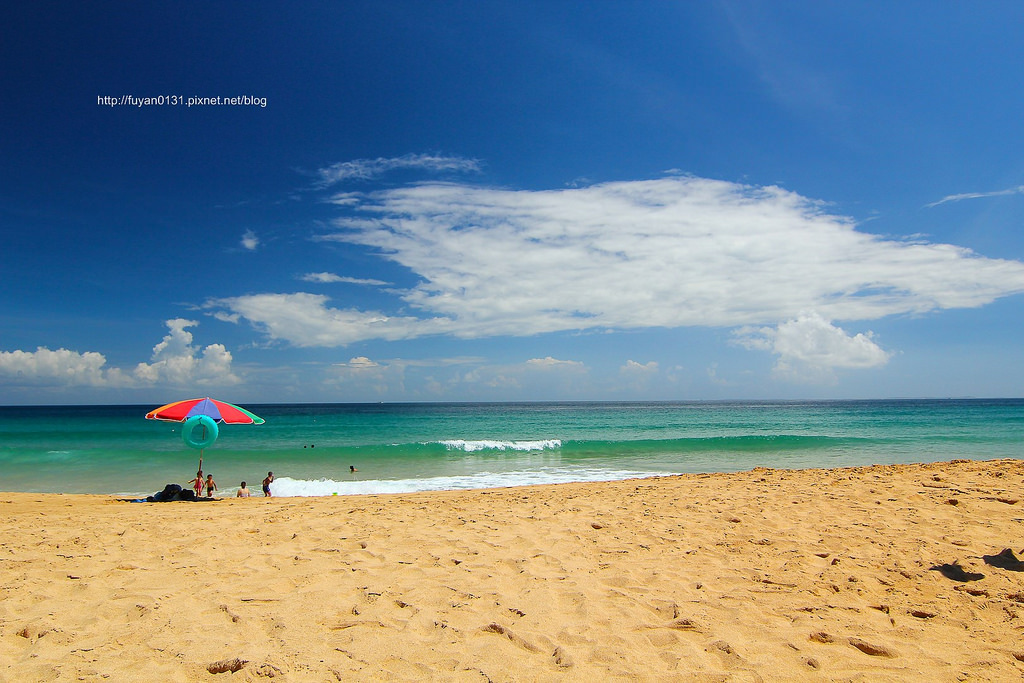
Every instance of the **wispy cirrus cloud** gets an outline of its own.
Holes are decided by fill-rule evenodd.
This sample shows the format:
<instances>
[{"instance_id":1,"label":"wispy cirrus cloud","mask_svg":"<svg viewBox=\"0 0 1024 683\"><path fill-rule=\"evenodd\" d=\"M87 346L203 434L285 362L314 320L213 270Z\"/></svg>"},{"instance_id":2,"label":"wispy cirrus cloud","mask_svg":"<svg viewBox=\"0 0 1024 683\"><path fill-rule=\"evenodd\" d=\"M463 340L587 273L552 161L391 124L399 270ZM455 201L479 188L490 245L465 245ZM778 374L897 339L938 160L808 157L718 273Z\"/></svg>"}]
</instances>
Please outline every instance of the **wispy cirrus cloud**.
<instances>
[{"instance_id":1,"label":"wispy cirrus cloud","mask_svg":"<svg viewBox=\"0 0 1024 683\"><path fill-rule=\"evenodd\" d=\"M308 273L303 275L298 279L308 282L328 284L339 283L367 285L374 286L387 286L392 284L381 280L362 278L356 278L345 276L340 276L336 274L327 272L321 272L317 273Z\"/></svg>"},{"instance_id":2,"label":"wispy cirrus cloud","mask_svg":"<svg viewBox=\"0 0 1024 683\"><path fill-rule=\"evenodd\" d=\"M478 160L454 156L431 154L408 154L398 157L355 160L337 163L318 170L318 186L323 188L342 182L355 180L360 181L373 179L392 171L409 169L436 172L478 173L482 168Z\"/></svg>"},{"instance_id":3,"label":"wispy cirrus cloud","mask_svg":"<svg viewBox=\"0 0 1024 683\"><path fill-rule=\"evenodd\" d=\"M360 245L416 275L419 284L395 294L394 313L333 307L328 297L306 293L268 293L212 301L206 304L222 318L247 319L273 338L298 346L340 346L367 339L399 340L437 334L459 337L523 336L566 331L688 327L765 327L773 333L758 332L767 348L791 365L804 359L813 367L861 367L860 354L878 364L886 356L876 342L833 325L834 321L867 321L889 316L982 306L998 298L1024 292L1024 262L986 258L955 245L889 239L858 230L854 219L828 213L823 204L777 187L758 187L694 177L671 176L653 180L613 182L548 191L517 191L448 183L429 183L370 193L339 209L349 214L319 240ZM793 331L845 340L834 354L824 354L812 343L786 342Z\"/></svg>"},{"instance_id":4,"label":"wispy cirrus cloud","mask_svg":"<svg viewBox=\"0 0 1024 683\"><path fill-rule=\"evenodd\" d=\"M362 369L375 368L380 366L377 362L373 361L367 357L363 356L351 358L347 363L339 364L339 367L344 367Z\"/></svg>"},{"instance_id":5,"label":"wispy cirrus cloud","mask_svg":"<svg viewBox=\"0 0 1024 683\"><path fill-rule=\"evenodd\" d=\"M1024 194L1024 185L1014 187L1002 190L986 192L963 193L959 194L949 195L937 201L926 205L928 209L945 203L954 202L970 199L986 198L1011 195Z\"/></svg>"},{"instance_id":6,"label":"wispy cirrus cloud","mask_svg":"<svg viewBox=\"0 0 1024 683\"><path fill-rule=\"evenodd\" d=\"M533 368L564 368L568 367L575 368L582 367L583 363L579 361L569 360L560 360L549 356L542 358L536 358L530 359L525 362L526 366Z\"/></svg>"},{"instance_id":7,"label":"wispy cirrus cloud","mask_svg":"<svg viewBox=\"0 0 1024 683\"><path fill-rule=\"evenodd\" d=\"M364 311L354 308L341 309L328 306L328 296L300 292L296 293L270 293L209 300L205 306L214 310L214 315L223 321L236 322L244 317L273 340L285 341L297 347L337 347L372 339L380 339L394 341L447 332L450 328L449 321L439 318L433 320L412 316L390 316L378 311Z\"/></svg>"}]
</instances>

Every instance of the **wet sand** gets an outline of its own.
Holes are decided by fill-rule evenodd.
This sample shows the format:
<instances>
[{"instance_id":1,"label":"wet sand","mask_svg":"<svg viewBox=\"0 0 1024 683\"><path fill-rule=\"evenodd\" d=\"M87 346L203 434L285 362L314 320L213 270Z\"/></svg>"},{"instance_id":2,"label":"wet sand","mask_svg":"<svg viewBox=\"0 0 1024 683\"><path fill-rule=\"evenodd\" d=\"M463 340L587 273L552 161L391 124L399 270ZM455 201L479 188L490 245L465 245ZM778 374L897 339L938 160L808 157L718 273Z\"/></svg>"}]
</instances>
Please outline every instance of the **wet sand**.
<instances>
[{"instance_id":1,"label":"wet sand","mask_svg":"<svg viewBox=\"0 0 1024 683\"><path fill-rule=\"evenodd\" d=\"M770 470L467 492L137 504L100 496L5 493L0 501L0 680L330 681L339 680L566 681L1019 680L1024 670L1024 462L1003 460L802 471Z\"/></svg>"}]
</instances>

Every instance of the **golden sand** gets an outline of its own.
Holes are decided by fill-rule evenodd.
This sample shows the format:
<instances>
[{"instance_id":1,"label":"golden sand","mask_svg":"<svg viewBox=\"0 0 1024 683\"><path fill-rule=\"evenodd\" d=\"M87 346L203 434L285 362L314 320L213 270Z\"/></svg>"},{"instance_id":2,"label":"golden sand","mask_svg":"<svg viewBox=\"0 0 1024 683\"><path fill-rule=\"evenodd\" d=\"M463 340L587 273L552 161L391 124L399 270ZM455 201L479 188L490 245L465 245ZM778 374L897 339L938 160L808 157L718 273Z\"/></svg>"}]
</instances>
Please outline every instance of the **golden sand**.
<instances>
[{"instance_id":1,"label":"golden sand","mask_svg":"<svg viewBox=\"0 0 1024 683\"><path fill-rule=\"evenodd\" d=\"M560 681L1019 680L1024 674L1024 540L1023 462L1003 460L804 471L771 470L478 491L366 496L133 504L99 496L0 493L0 681L56 680L275 681Z\"/></svg>"}]
</instances>

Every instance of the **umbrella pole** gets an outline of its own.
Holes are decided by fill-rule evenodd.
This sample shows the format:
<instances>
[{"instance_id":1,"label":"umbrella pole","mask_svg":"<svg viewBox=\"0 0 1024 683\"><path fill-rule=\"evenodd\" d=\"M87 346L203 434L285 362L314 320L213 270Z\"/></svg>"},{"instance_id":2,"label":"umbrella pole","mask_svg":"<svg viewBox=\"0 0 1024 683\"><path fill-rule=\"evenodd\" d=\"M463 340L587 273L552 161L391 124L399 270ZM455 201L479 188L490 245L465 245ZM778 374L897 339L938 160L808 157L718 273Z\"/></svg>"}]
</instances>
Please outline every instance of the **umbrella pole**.
<instances>
[{"instance_id":1,"label":"umbrella pole","mask_svg":"<svg viewBox=\"0 0 1024 683\"><path fill-rule=\"evenodd\" d=\"M203 453L204 449L201 448L200 451L199 466L198 468L199 472L202 472L202 467ZM202 426L202 437L205 441L206 437L206 427L204 423Z\"/></svg>"}]
</instances>

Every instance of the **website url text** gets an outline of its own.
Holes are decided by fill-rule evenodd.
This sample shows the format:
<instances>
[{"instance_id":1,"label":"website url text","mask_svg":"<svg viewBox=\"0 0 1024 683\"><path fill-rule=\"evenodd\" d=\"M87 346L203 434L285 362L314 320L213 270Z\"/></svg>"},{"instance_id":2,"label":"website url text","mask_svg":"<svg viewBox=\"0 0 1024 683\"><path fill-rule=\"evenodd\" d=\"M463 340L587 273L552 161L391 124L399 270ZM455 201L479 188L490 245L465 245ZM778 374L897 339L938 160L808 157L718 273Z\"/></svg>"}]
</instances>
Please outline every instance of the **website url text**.
<instances>
[{"instance_id":1,"label":"website url text","mask_svg":"<svg viewBox=\"0 0 1024 683\"><path fill-rule=\"evenodd\" d=\"M139 108L151 106L182 106L189 108L196 106L257 106L263 108L267 107L267 98L248 95L240 95L227 97L219 96L211 97L172 95L144 96L127 95L111 96L97 95L97 106L122 107L134 107Z\"/></svg>"}]
</instances>

